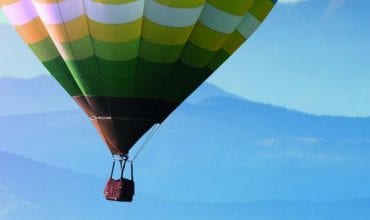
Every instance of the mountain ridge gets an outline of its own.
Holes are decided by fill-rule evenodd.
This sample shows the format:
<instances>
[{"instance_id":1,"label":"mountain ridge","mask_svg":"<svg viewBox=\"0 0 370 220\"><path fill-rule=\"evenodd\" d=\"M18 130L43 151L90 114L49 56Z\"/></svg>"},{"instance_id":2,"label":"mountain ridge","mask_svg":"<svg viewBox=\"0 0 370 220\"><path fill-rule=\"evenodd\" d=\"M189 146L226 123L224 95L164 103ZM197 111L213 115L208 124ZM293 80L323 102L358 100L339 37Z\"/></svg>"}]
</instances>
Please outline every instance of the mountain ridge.
<instances>
[{"instance_id":1,"label":"mountain ridge","mask_svg":"<svg viewBox=\"0 0 370 220\"><path fill-rule=\"evenodd\" d=\"M353 218L360 220L368 219L370 215L367 208L370 203L369 198L327 202L270 200L264 201L253 201L244 203L234 202L217 202L209 203L194 201L178 201L162 199L150 196L142 192L138 192L133 203L129 204L104 201L101 191L104 182L91 176L77 175L70 171L33 161L24 157L0 151L0 165L9 164L19 164L23 167L27 167L28 171L24 176L19 174L19 167L12 166L5 172L0 173L0 185L7 185L8 191L0 190L0 217L5 220L37 219L42 220L83 219L117 219L117 213L121 213L124 217L135 220L144 219L160 219L165 220L190 219L199 220L209 218L217 220L226 219L241 219L252 218L256 220L271 219L279 220L296 219L304 220L313 219L336 219L341 220ZM27 184L19 180L20 175L24 178L31 176L35 177L29 180ZM50 177L55 180L50 181Z\"/></svg>"},{"instance_id":2,"label":"mountain ridge","mask_svg":"<svg viewBox=\"0 0 370 220\"><path fill-rule=\"evenodd\" d=\"M157 196L165 195L166 198L188 200L200 195L199 201L241 201L275 199L292 199L301 198L307 200L324 199L335 200L359 197L361 195L370 195L370 191L367 186L370 181L370 175L366 170L370 163L370 133L370 120L366 118L352 118L315 116L247 101L226 93L212 85L206 84L201 87L166 120L140 156L136 165L138 181L138 187ZM22 155L41 162L96 176L100 178L105 178L110 169L111 159L103 142L87 118L81 110L74 110L76 105L51 77L41 77L36 79L24 80L7 79L14 84L0 87L0 101L8 100L13 106L7 106L8 110L18 105L14 100L28 100L23 109L24 115L0 115L0 150ZM30 114L36 110L47 111L55 107L62 103L57 109L59 112ZM228 177L220 180L217 171ZM205 188L201 192L197 191L202 184ZM42 101L33 101L29 95ZM192 181L193 176L197 177L199 181ZM5 92L12 88L12 92Z\"/></svg>"},{"instance_id":3,"label":"mountain ridge","mask_svg":"<svg viewBox=\"0 0 370 220\"><path fill-rule=\"evenodd\" d=\"M74 102L63 89L51 76L45 75L39 76L27 79L12 77L0 77L0 105L4 107L0 111L0 115L13 115L32 114L64 111L75 110L79 109ZM330 115L320 115L311 113L303 112L285 107L262 102L251 101L232 93L230 93L220 88L213 84L208 83L204 83L189 97L185 101L185 103L205 105L210 104L216 99L223 99L237 101L243 101L251 105L259 105L268 108L272 108L281 111L286 111L294 113L299 113L310 116L355 119L370 119L370 117L357 117ZM31 99L35 103L29 103ZM21 111L22 107L26 111Z\"/></svg>"},{"instance_id":4,"label":"mountain ridge","mask_svg":"<svg viewBox=\"0 0 370 220\"><path fill-rule=\"evenodd\" d=\"M157 195L164 195L171 200L177 198L187 200L199 195L200 182L206 187L201 193L200 201L240 201L274 199L346 199L370 194L368 187L370 176L366 170L370 162L370 135L366 131L370 130L370 120L327 117L316 117L243 101L225 97L194 103L184 103L166 120L141 155L136 166L139 180L138 187ZM0 117L0 150L23 155L42 162L105 178L111 166L111 159L105 146L86 116L80 111L64 112ZM216 171L226 174L229 178L219 180ZM199 181L192 182L193 175L197 177ZM222 184L213 184L221 180ZM268 182L276 182L274 186Z\"/></svg>"}]
</instances>

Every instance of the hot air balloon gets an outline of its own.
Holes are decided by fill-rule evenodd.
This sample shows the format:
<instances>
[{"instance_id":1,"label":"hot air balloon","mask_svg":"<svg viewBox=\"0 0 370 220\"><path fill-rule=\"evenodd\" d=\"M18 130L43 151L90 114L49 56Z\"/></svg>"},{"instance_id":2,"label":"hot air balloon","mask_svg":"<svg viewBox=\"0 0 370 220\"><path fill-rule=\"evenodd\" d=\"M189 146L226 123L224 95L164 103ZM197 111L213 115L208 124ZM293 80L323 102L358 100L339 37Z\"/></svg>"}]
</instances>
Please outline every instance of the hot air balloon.
<instances>
[{"instance_id":1,"label":"hot air balloon","mask_svg":"<svg viewBox=\"0 0 370 220\"><path fill-rule=\"evenodd\" d=\"M155 125L161 123L199 86L247 40L265 19L275 4L277 0L0 0L0 5L5 14L23 39L51 74L86 113L113 155L118 155L122 172L127 161L130 150L145 133Z\"/></svg>"}]
</instances>

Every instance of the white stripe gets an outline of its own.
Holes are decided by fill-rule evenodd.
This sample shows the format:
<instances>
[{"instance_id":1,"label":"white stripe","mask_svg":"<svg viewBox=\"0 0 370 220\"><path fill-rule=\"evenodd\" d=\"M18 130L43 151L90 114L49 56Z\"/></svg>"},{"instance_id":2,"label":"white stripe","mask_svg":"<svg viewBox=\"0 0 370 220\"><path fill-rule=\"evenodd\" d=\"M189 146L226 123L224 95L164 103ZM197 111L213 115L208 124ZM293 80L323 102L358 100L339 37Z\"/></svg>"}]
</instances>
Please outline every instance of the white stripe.
<instances>
[{"instance_id":1,"label":"white stripe","mask_svg":"<svg viewBox=\"0 0 370 220\"><path fill-rule=\"evenodd\" d=\"M203 7L204 6L200 6L195 8L177 8L165 6L158 3L153 0L146 0L145 5L145 9L144 14L146 18L152 21L161 25L172 27L186 27L194 25L197 21L202 11Z\"/></svg>"},{"instance_id":2,"label":"white stripe","mask_svg":"<svg viewBox=\"0 0 370 220\"><path fill-rule=\"evenodd\" d=\"M237 28L238 32L239 32L247 39L254 33L261 23L259 20L249 13L244 17L244 18Z\"/></svg>"},{"instance_id":3,"label":"white stripe","mask_svg":"<svg viewBox=\"0 0 370 220\"><path fill-rule=\"evenodd\" d=\"M4 13L12 24L15 25L23 25L28 23L38 17L38 15L33 5L31 0L21 0L17 2L9 5L3 6L2 9Z\"/></svg>"},{"instance_id":4,"label":"white stripe","mask_svg":"<svg viewBox=\"0 0 370 220\"><path fill-rule=\"evenodd\" d=\"M61 24L72 20L79 17L84 14L83 2L80 0L66 0L62 2L56 3L42 3L35 0L33 2L37 11L44 23L49 24Z\"/></svg>"},{"instance_id":5,"label":"white stripe","mask_svg":"<svg viewBox=\"0 0 370 220\"><path fill-rule=\"evenodd\" d=\"M89 18L95 21L102 23L113 24L117 24L128 23L137 20L143 16L144 6L145 0L139 0L134 2L122 4L114 4L114 5L98 3L91 0L85 0L86 13Z\"/></svg>"},{"instance_id":6,"label":"white stripe","mask_svg":"<svg viewBox=\"0 0 370 220\"><path fill-rule=\"evenodd\" d=\"M202 23L206 26L216 31L227 34L234 32L240 22L243 18L243 16L236 16L223 11L207 3L205 6L201 16L199 20Z\"/></svg>"}]
</instances>

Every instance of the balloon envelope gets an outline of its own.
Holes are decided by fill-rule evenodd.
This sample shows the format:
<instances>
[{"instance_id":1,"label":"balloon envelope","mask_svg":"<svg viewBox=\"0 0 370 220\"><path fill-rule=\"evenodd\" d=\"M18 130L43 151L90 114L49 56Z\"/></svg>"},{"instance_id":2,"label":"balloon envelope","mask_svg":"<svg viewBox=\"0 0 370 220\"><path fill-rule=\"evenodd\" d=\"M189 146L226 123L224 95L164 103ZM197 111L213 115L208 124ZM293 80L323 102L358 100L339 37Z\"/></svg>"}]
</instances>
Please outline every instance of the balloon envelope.
<instances>
[{"instance_id":1,"label":"balloon envelope","mask_svg":"<svg viewBox=\"0 0 370 220\"><path fill-rule=\"evenodd\" d=\"M99 0L0 0L0 4L3 10L18 32L48 70L82 108L90 118L113 154L126 154L142 135L155 124L163 122L174 109L180 104L230 56L248 39L263 21L275 4L277 0Z\"/></svg>"}]
</instances>

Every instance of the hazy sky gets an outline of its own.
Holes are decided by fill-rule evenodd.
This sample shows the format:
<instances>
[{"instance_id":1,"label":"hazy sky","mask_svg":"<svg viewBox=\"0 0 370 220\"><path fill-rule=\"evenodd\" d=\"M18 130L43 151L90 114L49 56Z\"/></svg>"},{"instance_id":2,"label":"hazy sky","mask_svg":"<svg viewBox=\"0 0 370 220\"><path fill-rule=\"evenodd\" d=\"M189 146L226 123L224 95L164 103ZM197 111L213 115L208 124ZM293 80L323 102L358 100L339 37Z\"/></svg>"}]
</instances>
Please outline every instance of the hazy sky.
<instances>
[{"instance_id":1,"label":"hazy sky","mask_svg":"<svg viewBox=\"0 0 370 220\"><path fill-rule=\"evenodd\" d=\"M370 27L368 23L370 19L370 1L362 0L280 0L272 13L261 27L249 41L224 65L208 80L229 91L255 101L269 103L311 113L322 114L357 116L370 116L370 42ZM0 23L5 21L0 14ZM15 39L18 45L20 43L19 39ZM31 62L37 62L33 58ZM1 72L0 77L5 75Z\"/></svg>"},{"instance_id":2,"label":"hazy sky","mask_svg":"<svg viewBox=\"0 0 370 220\"><path fill-rule=\"evenodd\" d=\"M224 88L252 100L270 103L312 113L359 116L370 116L370 12L370 1L364 0L284 0L284 5L281 0L264 24L257 32L210 80Z\"/></svg>"}]
</instances>

